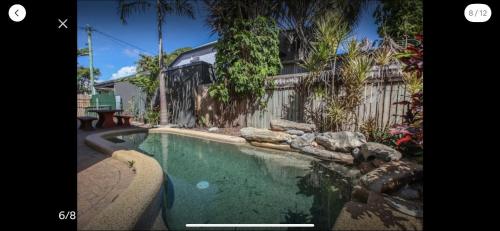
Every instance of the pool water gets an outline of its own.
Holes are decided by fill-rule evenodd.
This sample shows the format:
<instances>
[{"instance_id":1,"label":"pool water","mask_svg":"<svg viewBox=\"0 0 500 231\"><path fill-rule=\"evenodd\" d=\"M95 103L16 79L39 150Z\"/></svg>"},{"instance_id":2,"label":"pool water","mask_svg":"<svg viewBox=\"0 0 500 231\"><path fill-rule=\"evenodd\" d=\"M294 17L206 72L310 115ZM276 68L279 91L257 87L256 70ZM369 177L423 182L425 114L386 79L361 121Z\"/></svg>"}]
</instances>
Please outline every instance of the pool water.
<instances>
[{"instance_id":1,"label":"pool water","mask_svg":"<svg viewBox=\"0 0 500 231\"><path fill-rule=\"evenodd\" d=\"M293 152L282 152L256 148L251 146L226 144L207 140L171 134L158 134L136 133L107 138L119 145L137 150L153 157L159 162L165 173L165 187L162 203L163 217L170 230L184 230L186 224L278 224L282 223L293 224L315 224L315 229L331 229L340 210L350 195L349 184L338 176L313 159Z\"/></svg>"}]
</instances>

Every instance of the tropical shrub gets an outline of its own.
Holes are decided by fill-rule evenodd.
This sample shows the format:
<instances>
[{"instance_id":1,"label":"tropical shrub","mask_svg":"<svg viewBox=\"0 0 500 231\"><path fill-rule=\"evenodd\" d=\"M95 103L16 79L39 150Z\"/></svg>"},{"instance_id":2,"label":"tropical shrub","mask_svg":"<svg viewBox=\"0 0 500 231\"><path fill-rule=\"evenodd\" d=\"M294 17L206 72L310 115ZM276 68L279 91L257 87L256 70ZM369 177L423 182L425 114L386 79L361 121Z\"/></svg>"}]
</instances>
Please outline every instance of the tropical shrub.
<instances>
[{"instance_id":1,"label":"tropical shrub","mask_svg":"<svg viewBox=\"0 0 500 231\"><path fill-rule=\"evenodd\" d=\"M306 110L306 117L315 123L318 128L322 131L329 130L337 131L346 130L352 125L357 125L356 107L362 103L362 91L370 70L374 62L367 52L370 48L369 44L366 40L360 42L352 38L347 44L345 48L346 52L342 57L342 65L339 69L339 74L335 75L339 79L335 80L332 72L329 78L336 81L316 81L315 84L324 86L311 89L320 89L323 93L326 86L330 86L329 94L324 93L320 95L321 100L325 102L318 105L323 108L315 111L311 110ZM308 78L314 78L316 73L312 68L312 75Z\"/></svg>"},{"instance_id":2,"label":"tropical shrub","mask_svg":"<svg viewBox=\"0 0 500 231\"><path fill-rule=\"evenodd\" d=\"M410 94L409 100L398 102L395 103L407 106L407 111L405 115L402 115L403 123L390 129L390 134L399 137L395 144L402 151L407 154L414 155L421 155L423 152L423 42L423 36L417 36L418 44L409 44L409 47L404 52L399 55L399 59L403 62L405 66L404 70L405 74L403 79Z\"/></svg>"},{"instance_id":3,"label":"tropical shrub","mask_svg":"<svg viewBox=\"0 0 500 231\"><path fill-rule=\"evenodd\" d=\"M389 36L396 39L401 39L407 36L412 37L421 32L423 28L423 0L381 0L378 5L373 15L378 26L378 34L382 37Z\"/></svg>"},{"instance_id":4,"label":"tropical shrub","mask_svg":"<svg viewBox=\"0 0 500 231\"><path fill-rule=\"evenodd\" d=\"M151 125L158 125L160 120L160 112L159 107L156 107L152 109L147 109L145 114L145 118L146 122L147 123Z\"/></svg>"},{"instance_id":5,"label":"tropical shrub","mask_svg":"<svg viewBox=\"0 0 500 231\"><path fill-rule=\"evenodd\" d=\"M374 117L370 117L360 125L360 132L364 134L368 142L375 142L382 143L387 145L391 145L391 136L389 133L389 128L387 127L382 127L378 126L378 120Z\"/></svg>"},{"instance_id":6,"label":"tropical shrub","mask_svg":"<svg viewBox=\"0 0 500 231\"><path fill-rule=\"evenodd\" d=\"M80 93L84 93L88 94L91 93L92 85L92 84L90 80L90 69L87 67L83 67L85 66L78 65L77 68L77 93L82 94ZM99 69L94 67L93 71L94 73L94 81L97 80L101 73Z\"/></svg>"},{"instance_id":7,"label":"tropical shrub","mask_svg":"<svg viewBox=\"0 0 500 231\"><path fill-rule=\"evenodd\" d=\"M232 99L246 97L253 99L260 99L265 93L266 77L278 74L281 67L279 56L279 49L278 28L274 20L261 16L251 19L235 19L231 27L221 32L219 40L216 46L217 51L215 64L216 68L216 83L211 86L209 90L210 96L225 104L229 103Z\"/></svg>"},{"instance_id":8,"label":"tropical shrub","mask_svg":"<svg viewBox=\"0 0 500 231\"><path fill-rule=\"evenodd\" d=\"M207 116L202 115L204 116L199 116L198 119L198 124L203 127L209 127L210 125L209 121L207 117Z\"/></svg>"}]
</instances>

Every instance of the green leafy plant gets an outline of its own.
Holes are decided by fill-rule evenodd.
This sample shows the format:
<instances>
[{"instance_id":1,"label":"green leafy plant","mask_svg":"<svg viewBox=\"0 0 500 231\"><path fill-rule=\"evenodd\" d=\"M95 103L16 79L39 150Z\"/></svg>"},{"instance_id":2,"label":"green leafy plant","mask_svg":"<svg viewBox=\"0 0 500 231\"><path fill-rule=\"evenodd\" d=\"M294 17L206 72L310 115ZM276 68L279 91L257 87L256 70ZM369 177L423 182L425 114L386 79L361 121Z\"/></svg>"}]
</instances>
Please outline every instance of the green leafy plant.
<instances>
[{"instance_id":1,"label":"green leafy plant","mask_svg":"<svg viewBox=\"0 0 500 231\"><path fill-rule=\"evenodd\" d=\"M153 109L148 109L145 114L145 116L146 122L152 125L158 125L159 123L160 117L160 113L159 108L155 108Z\"/></svg>"},{"instance_id":2,"label":"green leafy plant","mask_svg":"<svg viewBox=\"0 0 500 231\"><path fill-rule=\"evenodd\" d=\"M306 69L311 72L306 83L310 84L315 81L320 77L320 73L331 66L332 70L330 74L332 75L336 72L337 52L342 42L346 39L350 32L350 26L347 21L343 19L342 14L335 11L329 11L315 21L314 34L314 39L310 44L310 50L307 55L302 66ZM330 86L330 92L333 96L333 82L330 84L326 78L323 78L325 86ZM332 80L334 79L330 76Z\"/></svg>"},{"instance_id":3,"label":"green leafy plant","mask_svg":"<svg viewBox=\"0 0 500 231\"><path fill-rule=\"evenodd\" d=\"M310 73L304 81L305 86L309 91L312 90L315 97L310 97L309 100L315 100L316 97L327 103L321 103L319 109L316 110L306 109L306 117L314 122L321 131L325 130L329 130L348 119L347 110L346 105L338 101L336 94L335 84L337 53L341 43L347 38L351 28L347 21L344 20L341 13L334 11L330 11L325 13L314 21L313 39L310 44L310 48L302 65ZM332 69L328 70L329 66Z\"/></svg>"},{"instance_id":4,"label":"green leafy plant","mask_svg":"<svg viewBox=\"0 0 500 231\"><path fill-rule=\"evenodd\" d=\"M404 72L403 75L403 80L405 84L410 95L414 95L417 94L423 90L423 78L421 78L418 76L418 72L414 71L410 71L412 72Z\"/></svg>"},{"instance_id":5,"label":"green leafy plant","mask_svg":"<svg viewBox=\"0 0 500 231\"><path fill-rule=\"evenodd\" d=\"M422 32L423 26L423 0L381 0L374 13L375 22L378 24L378 32L381 37L389 36L393 38L399 39L408 37L412 37L417 34Z\"/></svg>"},{"instance_id":6,"label":"green leafy plant","mask_svg":"<svg viewBox=\"0 0 500 231\"><path fill-rule=\"evenodd\" d=\"M399 149L404 153L411 155L419 155L423 154L423 86L423 43L421 42L416 45L410 44L406 51L399 55L399 59L405 64L405 70L404 80L408 87L410 95L408 100L394 103L403 105L407 107L406 114L402 115L403 123L397 125L390 129L390 134L398 137L396 144ZM420 36L417 36L417 40L422 41L424 37Z\"/></svg>"},{"instance_id":7,"label":"green leafy plant","mask_svg":"<svg viewBox=\"0 0 500 231\"><path fill-rule=\"evenodd\" d=\"M389 126L380 126L377 119L373 117L369 117L365 122L361 124L360 129L360 130L365 136L367 140L367 141L381 143L389 146L396 147L396 142L398 137L394 136L389 133Z\"/></svg>"},{"instance_id":8,"label":"green leafy plant","mask_svg":"<svg viewBox=\"0 0 500 231\"><path fill-rule=\"evenodd\" d=\"M228 29L221 32L220 38L216 46L218 50L215 61L217 81L209 89L210 96L225 104L235 98L247 97L251 99L260 99L265 93L266 81L266 77L278 74L281 66L279 55L279 48L278 29L274 21L265 17L260 16L253 19L236 19Z\"/></svg>"},{"instance_id":9,"label":"green leafy plant","mask_svg":"<svg viewBox=\"0 0 500 231\"><path fill-rule=\"evenodd\" d=\"M83 67L85 66L78 65L77 70L77 93L90 93L91 91L90 75L90 71L88 67ZM94 67L93 71L94 73L94 80L98 79L98 78L101 74L100 70L99 69Z\"/></svg>"},{"instance_id":10,"label":"green leafy plant","mask_svg":"<svg viewBox=\"0 0 500 231\"><path fill-rule=\"evenodd\" d=\"M342 57L342 65L339 70L338 80L335 88L330 89L330 97L324 97L320 100L326 102L319 105L324 109L312 111L314 113L321 113L321 115L306 115L312 119L320 130L331 130L338 131L345 130L352 124L357 124L356 108L362 103L362 91L370 70L373 64L373 59L367 54L370 47L368 41L359 41L352 39L347 43L345 48L346 52ZM321 81L317 81L316 84L321 84ZM309 114L310 110L305 113ZM330 84L333 87L334 83ZM334 76L329 77L333 79ZM324 111L324 118L322 115Z\"/></svg>"},{"instance_id":11,"label":"green leafy plant","mask_svg":"<svg viewBox=\"0 0 500 231\"><path fill-rule=\"evenodd\" d=\"M91 88L93 83L91 83L90 78L90 69L79 64L77 64L77 93L81 94L82 93L87 93L85 94L91 93ZM89 49L86 47L77 50L77 55L78 57L87 56L89 55ZM94 77L94 81L97 80L101 73L99 69L94 67L93 71Z\"/></svg>"},{"instance_id":12,"label":"green leafy plant","mask_svg":"<svg viewBox=\"0 0 500 231\"><path fill-rule=\"evenodd\" d=\"M207 117L205 116L201 116L197 119L199 119L199 122L198 122L201 126L206 127L210 126L209 125L209 122Z\"/></svg>"}]
</instances>

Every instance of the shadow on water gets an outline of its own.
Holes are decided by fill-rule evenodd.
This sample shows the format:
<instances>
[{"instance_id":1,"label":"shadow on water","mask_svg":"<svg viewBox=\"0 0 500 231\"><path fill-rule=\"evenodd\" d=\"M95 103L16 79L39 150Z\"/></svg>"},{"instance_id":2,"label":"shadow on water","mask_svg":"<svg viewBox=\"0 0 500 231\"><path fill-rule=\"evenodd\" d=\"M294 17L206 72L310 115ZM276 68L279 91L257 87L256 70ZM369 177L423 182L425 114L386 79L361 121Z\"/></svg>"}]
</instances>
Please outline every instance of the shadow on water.
<instances>
[{"instance_id":1,"label":"shadow on water","mask_svg":"<svg viewBox=\"0 0 500 231\"><path fill-rule=\"evenodd\" d=\"M173 205L175 198L174 187L172 183L172 181L169 177L168 174L164 173L164 180L165 178L163 190L164 188L164 191L160 193L162 193L162 197L161 216L165 225L169 228L168 226L167 217L167 210L171 209Z\"/></svg>"},{"instance_id":2,"label":"shadow on water","mask_svg":"<svg viewBox=\"0 0 500 231\"><path fill-rule=\"evenodd\" d=\"M324 166L321 162L315 161L311 161L311 166L309 172L305 175L299 178L297 185L300 191L296 193L313 197L313 203L309 211L310 214L294 211L289 209L285 214L285 223L292 224L315 224L314 230L331 230L343 206L350 198L352 186L349 180ZM300 228L290 228L287 230L310 230L312 229Z\"/></svg>"}]
</instances>

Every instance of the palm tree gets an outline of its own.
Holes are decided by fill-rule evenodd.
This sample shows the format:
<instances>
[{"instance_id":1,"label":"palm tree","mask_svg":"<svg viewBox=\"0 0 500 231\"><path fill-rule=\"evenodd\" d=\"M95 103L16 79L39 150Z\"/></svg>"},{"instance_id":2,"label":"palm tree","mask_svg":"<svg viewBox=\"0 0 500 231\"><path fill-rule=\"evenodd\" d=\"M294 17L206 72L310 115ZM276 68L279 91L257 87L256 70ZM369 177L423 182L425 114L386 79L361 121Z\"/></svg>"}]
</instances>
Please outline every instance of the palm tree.
<instances>
[{"instance_id":1,"label":"palm tree","mask_svg":"<svg viewBox=\"0 0 500 231\"><path fill-rule=\"evenodd\" d=\"M288 38L290 43L297 43L298 47L298 53L296 58L300 60L304 60L310 51L313 42L312 40L316 24L315 21L325 16L325 14L333 13L342 19L342 22L346 24L350 29L356 25L363 7L367 5L367 0L279 0L281 6L281 10L277 16L279 20L277 20L279 26L283 29L284 35Z\"/></svg>"},{"instance_id":2,"label":"palm tree","mask_svg":"<svg viewBox=\"0 0 500 231\"><path fill-rule=\"evenodd\" d=\"M186 0L155 0L155 7L157 15L158 46L159 50L159 67L162 71L164 66L163 53L162 24L164 24L166 14L175 13L179 15L185 15L194 19L193 6ZM124 25L127 23L126 19L133 13L144 13L151 9L153 0L119 0L118 10L120 15L120 19ZM166 98L165 79L160 71L158 75L159 82L160 102L160 124L165 126L168 122Z\"/></svg>"}]
</instances>

